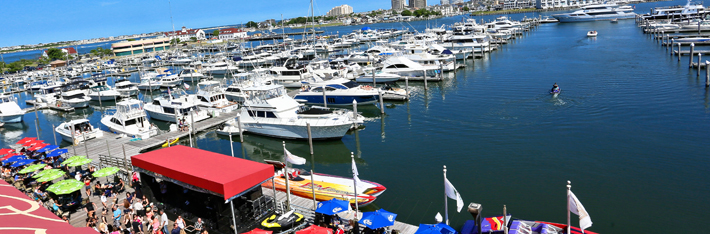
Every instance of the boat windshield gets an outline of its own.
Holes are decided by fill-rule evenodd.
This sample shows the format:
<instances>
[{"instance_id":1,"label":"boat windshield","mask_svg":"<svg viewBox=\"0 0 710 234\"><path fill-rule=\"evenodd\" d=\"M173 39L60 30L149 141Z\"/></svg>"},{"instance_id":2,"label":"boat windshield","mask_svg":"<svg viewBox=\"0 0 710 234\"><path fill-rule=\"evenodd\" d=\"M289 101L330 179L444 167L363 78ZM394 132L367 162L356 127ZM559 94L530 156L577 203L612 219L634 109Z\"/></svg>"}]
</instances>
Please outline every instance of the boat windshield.
<instances>
[{"instance_id":1,"label":"boat windshield","mask_svg":"<svg viewBox=\"0 0 710 234\"><path fill-rule=\"evenodd\" d=\"M90 88L93 90L91 91L105 91L109 90L109 88L105 86L98 86Z\"/></svg>"},{"instance_id":2,"label":"boat windshield","mask_svg":"<svg viewBox=\"0 0 710 234\"><path fill-rule=\"evenodd\" d=\"M250 96L246 99L250 101L263 100L267 100L283 96L287 93L284 87L282 86L275 86L274 88L266 89L255 89L245 90L247 95L249 95Z\"/></svg>"}]
</instances>

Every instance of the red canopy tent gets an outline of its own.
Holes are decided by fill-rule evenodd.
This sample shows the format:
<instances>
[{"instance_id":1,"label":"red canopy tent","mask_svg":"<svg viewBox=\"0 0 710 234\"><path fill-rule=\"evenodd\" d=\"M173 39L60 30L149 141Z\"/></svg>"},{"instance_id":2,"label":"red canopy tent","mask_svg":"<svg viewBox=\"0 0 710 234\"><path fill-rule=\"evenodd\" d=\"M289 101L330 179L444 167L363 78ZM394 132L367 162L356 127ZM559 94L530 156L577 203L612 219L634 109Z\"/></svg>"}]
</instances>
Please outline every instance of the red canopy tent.
<instances>
[{"instance_id":1,"label":"red canopy tent","mask_svg":"<svg viewBox=\"0 0 710 234\"><path fill-rule=\"evenodd\" d=\"M2 215L0 219L0 234L10 233L15 234L32 234L36 233L59 234L69 233L76 234L96 234L96 231L88 227L74 227L59 218L54 214L41 206L36 202L4 181L0 180L0 207L4 207L0 211Z\"/></svg>"},{"instance_id":2,"label":"red canopy tent","mask_svg":"<svg viewBox=\"0 0 710 234\"><path fill-rule=\"evenodd\" d=\"M26 137L22 139L17 142L16 144L24 144L29 142L32 141L33 141L37 138L33 137Z\"/></svg>"},{"instance_id":3,"label":"red canopy tent","mask_svg":"<svg viewBox=\"0 0 710 234\"><path fill-rule=\"evenodd\" d=\"M302 230L295 232L297 234L333 234L333 230L329 228L321 227L316 225L312 225Z\"/></svg>"},{"instance_id":4,"label":"red canopy tent","mask_svg":"<svg viewBox=\"0 0 710 234\"><path fill-rule=\"evenodd\" d=\"M132 165L141 169L197 187L222 195L226 201L227 200L260 184L273 177L274 170L272 165L242 159L185 146L178 145L133 156L131 159Z\"/></svg>"},{"instance_id":5,"label":"red canopy tent","mask_svg":"<svg viewBox=\"0 0 710 234\"><path fill-rule=\"evenodd\" d=\"M241 234L272 234L273 232L274 231L270 231L259 229L260 228L256 228L248 232L244 233Z\"/></svg>"}]
</instances>

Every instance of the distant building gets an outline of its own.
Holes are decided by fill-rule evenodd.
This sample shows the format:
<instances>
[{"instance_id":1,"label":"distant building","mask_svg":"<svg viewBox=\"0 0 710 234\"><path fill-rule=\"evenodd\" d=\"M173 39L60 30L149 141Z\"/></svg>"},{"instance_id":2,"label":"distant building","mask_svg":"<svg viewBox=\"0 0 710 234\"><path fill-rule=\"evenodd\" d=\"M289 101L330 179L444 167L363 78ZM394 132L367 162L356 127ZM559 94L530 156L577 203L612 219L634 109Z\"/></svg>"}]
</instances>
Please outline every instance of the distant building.
<instances>
[{"instance_id":1,"label":"distant building","mask_svg":"<svg viewBox=\"0 0 710 234\"><path fill-rule=\"evenodd\" d=\"M407 0L391 0L392 8L392 10L401 10L405 8L405 1Z\"/></svg>"},{"instance_id":2,"label":"distant building","mask_svg":"<svg viewBox=\"0 0 710 234\"><path fill-rule=\"evenodd\" d=\"M68 48L61 48L61 51L67 54L72 55L76 55L78 54L75 48L71 47L66 47ZM48 57L47 52L47 50L44 50L42 56L44 57Z\"/></svg>"},{"instance_id":3,"label":"distant building","mask_svg":"<svg viewBox=\"0 0 710 234\"><path fill-rule=\"evenodd\" d=\"M201 29L187 29L184 25L180 31L165 32L164 35L169 38L171 39L176 38L180 39L180 41L188 41L193 37L194 37L198 40L202 40L206 39L205 34L205 32Z\"/></svg>"},{"instance_id":4,"label":"distant building","mask_svg":"<svg viewBox=\"0 0 710 234\"><path fill-rule=\"evenodd\" d=\"M351 6L345 5L340 5L342 6L337 6L331 9L327 14L327 16L336 16L347 15L353 13L353 9Z\"/></svg>"},{"instance_id":5,"label":"distant building","mask_svg":"<svg viewBox=\"0 0 710 234\"><path fill-rule=\"evenodd\" d=\"M517 9L521 9L530 8L535 6L535 3L531 0L505 0L503 3L503 10Z\"/></svg>"},{"instance_id":6,"label":"distant building","mask_svg":"<svg viewBox=\"0 0 710 234\"><path fill-rule=\"evenodd\" d=\"M115 56L120 56L137 54L156 51L166 50L170 48L170 38L166 37L161 37L163 38L147 39L115 43L111 46Z\"/></svg>"},{"instance_id":7,"label":"distant building","mask_svg":"<svg viewBox=\"0 0 710 234\"><path fill-rule=\"evenodd\" d=\"M410 8L419 9L425 9L427 6L427 1L425 0L409 0L409 6Z\"/></svg>"},{"instance_id":8,"label":"distant building","mask_svg":"<svg viewBox=\"0 0 710 234\"><path fill-rule=\"evenodd\" d=\"M449 5L450 3L450 1L448 0L441 0L441 3L439 3L443 6L444 5Z\"/></svg>"},{"instance_id":9,"label":"distant building","mask_svg":"<svg viewBox=\"0 0 710 234\"><path fill-rule=\"evenodd\" d=\"M218 38L223 40L236 39L243 38L247 37L247 32L237 28L226 28L222 29L219 29L219 34Z\"/></svg>"},{"instance_id":10,"label":"distant building","mask_svg":"<svg viewBox=\"0 0 710 234\"><path fill-rule=\"evenodd\" d=\"M536 8L541 9L546 9L564 7L576 7L593 4L600 4L605 2L606 1L598 0L535 0L534 5Z\"/></svg>"}]
</instances>

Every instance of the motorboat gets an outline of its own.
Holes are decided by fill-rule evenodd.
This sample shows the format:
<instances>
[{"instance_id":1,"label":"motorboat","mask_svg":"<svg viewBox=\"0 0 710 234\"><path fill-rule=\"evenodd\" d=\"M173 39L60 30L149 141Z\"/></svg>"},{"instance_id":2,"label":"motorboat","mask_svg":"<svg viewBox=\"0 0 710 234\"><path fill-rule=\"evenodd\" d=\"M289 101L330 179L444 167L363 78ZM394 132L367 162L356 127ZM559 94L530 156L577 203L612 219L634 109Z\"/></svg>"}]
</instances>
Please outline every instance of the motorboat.
<instances>
[{"instance_id":1,"label":"motorboat","mask_svg":"<svg viewBox=\"0 0 710 234\"><path fill-rule=\"evenodd\" d=\"M685 6L671 6L657 7L652 9L650 13L641 15L642 19L646 20L661 19L674 19L683 20L691 18L695 18L706 14L707 12L701 2L693 3L689 0Z\"/></svg>"},{"instance_id":2,"label":"motorboat","mask_svg":"<svg viewBox=\"0 0 710 234\"><path fill-rule=\"evenodd\" d=\"M83 108L88 107L89 103L91 99L88 95L90 88L90 82L81 80L82 81L73 81L62 86L61 89L60 99L57 100L57 105L60 106L63 104L65 104L74 108Z\"/></svg>"},{"instance_id":3,"label":"motorboat","mask_svg":"<svg viewBox=\"0 0 710 234\"><path fill-rule=\"evenodd\" d=\"M352 206L357 200L358 206L365 206L370 204L376 200L377 196L381 195L386 189L381 184L365 180L360 180L357 189L357 196L353 195L355 194L354 180L350 177L344 177L333 175L318 173L309 174L311 172L296 168L289 168L288 172L290 192L294 195L306 198L313 199L313 191L309 184L314 183L315 195L317 201L326 201L335 198L348 200ZM275 171L274 180L270 180L261 185L262 187L269 188L275 187L279 191L286 191L286 185L285 170L282 162L264 160L268 163L274 165Z\"/></svg>"},{"instance_id":4,"label":"motorboat","mask_svg":"<svg viewBox=\"0 0 710 234\"><path fill-rule=\"evenodd\" d=\"M598 32L596 31L588 31L587 33L587 37L596 37L598 34Z\"/></svg>"},{"instance_id":5,"label":"motorboat","mask_svg":"<svg viewBox=\"0 0 710 234\"><path fill-rule=\"evenodd\" d=\"M616 19L613 19L609 22L612 23L618 23L618 19L614 18Z\"/></svg>"},{"instance_id":6,"label":"motorboat","mask_svg":"<svg viewBox=\"0 0 710 234\"><path fill-rule=\"evenodd\" d=\"M596 21L602 20L623 19L631 19L636 17L636 14L632 11L634 10L627 7L619 7L615 4L594 4L585 6L575 11L570 13L558 14L552 16L563 23L566 22L573 22Z\"/></svg>"},{"instance_id":7,"label":"motorboat","mask_svg":"<svg viewBox=\"0 0 710 234\"><path fill-rule=\"evenodd\" d=\"M94 101L112 101L116 100L121 97L121 94L117 91L108 86L102 85L98 85L100 86L95 86L90 88L88 96Z\"/></svg>"},{"instance_id":8,"label":"motorboat","mask_svg":"<svg viewBox=\"0 0 710 234\"><path fill-rule=\"evenodd\" d=\"M125 79L120 79L116 80L115 86L115 90L121 94L121 96L127 97L130 96L134 96L138 94L139 90L136 84L135 84L124 78Z\"/></svg>"},{"instance_id":9,"label":"motorboat","mask_svg":"<svg viewBox=\"0 0 710 234\"><path fill-rule=\"evenodd\" d=\"M185 69L181 71L178 76L184 80L182 81L189 82L194 82L199 81L206 77L200 72L199 72L195 69Z\"/></svg>"},{"instance_id":10,"label":"motorboat","mask_svg":"<svg viewBox=\"0 0 710 234\"><path fill-rule=\"evenodd\" d=\"M560 21L554 18L549 16L546 16L539 20L539 23L557 23Z\"/></svg>"},{"instance_id":11,"label":"motorboat","mask_svg":"<svg viewBox=\"0 0 710 234\"><path fill-rule=\"evenodd\" d=\"M542 221L523 220L521 219L515 218L511 215L504 216L482 217L480 219L480 227L476 224L477 220L467 220L464 224L460 233L463 234L472 234L479 233L479 228L481 233L504 233L507 228L509 234L536 233L561 234L567 233L568 225L564 224ZM570 233L575 234L579 233L592 234L596 234L598 233L585 229L584 231L578 227L570 226ZM481 211L475 208L469 207L469 211L475 218L479 213Z\"/></svg>"},{"instance_id":12,"label":"motorboat","mask_svg":"<svg viewBox=\"0 0 710 234\"><path fill-rule=\"evenodd\" d=\"M444 41L441 45L447 49L452 51L465 50L469 50L473 47L473 52L480 53L485 52L489 52L491 49L490 43L491 37L487 34L469 34L465 35L453 35L446 39Z\"/></svg>"},{"instance_id":13,"label":"motorboat","mask_svg":"<svg viewBox=\"0 0 710 234\"><path fill-rule=\"evenodd\" d=\"M198 105L197 95L188 95L183 89L169 89L164 91L160 97L153 99L153 101L145 104L144 108L151 119L155 119L167 122L177 123L179 119L185 119L186 123L198 122L210 118L208 111L200 109Z\"/></svg>"},{"instance_id":14,"label":"motorboat","mask_svg":"<svg viewBox=\"0 0 710 234\"><path fill-rule=\"evenodd\" d=\"M68 122L65 122L56 127L55 130L62 138L65 141L71 142L75 144L88 140L96 138L100 138L103 136L103 132L99 129L94 127L90 124L88 119L78 119L76 120L72 120Z\"/></svg>"},{"instance_id":15,"label":"motorboat","mask_svg":"<svg viewBox=\"0 0 710 234\"><path fill-rule=\"evenodd\" d=\"M162 87L162 82L155 76L151 77L142 77L140 82L137 86L139 90L158 90Z\"/></svg>"},{"instance_id":16,"label":"motorboat","mask_svg":"<svg viewBox=\"0 0 710 234\"><path fill-rule=\"evenodd\" d=\"M394 56L390 57L383 62L383 67L381 71L386 73L395 74L402 76L413 77L421 77L425 74L427 69L422 65L402 56Z\"/></svg>"},{"instance_id":17,"label":"motorboat","mask_svg":"<svg viewBox=\"0 0 710 234\"><path fill-rule=\"evenodd\" d=\"M23 117L26 112L20 108L14 95L7 95L3 93L0 93L0 122L7 123L15 123L22 122Z\"/></svg>"},{"instance_id":18,"label":"motorboat","mask_svg":"<svg viewBox=\"0 0 710 234\"><path fill-rule=\"evenodd\" d=\"M35 100L36 102L41 103L54 103L59 97L61 92L61 88L59 85L56 85L52 86L42 87L39 92L34 94Z\"/></svg>"},{"instance_id":19,"label":"motorboat","mask_svg":"<svg viewBox=\"0 0 710 234\"><path fill-rule=\"evenodd\" d=\"M203 81L197 84L198 89L196 94L198 98L197 104L204 109L210 111L222 112L227 113L232 111L237 110L238 106L237 102L229 101L226 97L225 92L221 88L219 82L210 80L208 81Z\"/></svg>"},{"instance_id":20,"label":"motorboat","mask_svg":"<svg viewBox=\"0 0 710 234\"><path fill-rule=\"evenodd\" d=\"M137 138L146 139L158 134L158 130L156 126L148 122L147 116L143 108L144 103L135 99L129 99L118 102L116 105L116 111L111 115L102 116L101 123L112 131L119 134L125 134Z\"/></svg>"},{"instance_id":21,"label":"motorboat","mask_svg":"<svg viewBox=\"0 0 710 234\"><path fill-rule=\"evenodd\" d=\"M272 67L269 71L270 74L274 75L274 84L282 85L288 88L300 88L302 79L303 80L313 75L303 65L297 64L295 60L291 59L286 61L284 66Z\"/></svg>"},{"instance_id":22,"label":"motorboat","mask_svg":"<svg viewBox=\"0 0 710 234\"><path fill-rule=\"evenodd\" d=\"M681 29L686 29L705 30L709 30L710 28L710 21L702 20L695 19L689 23L681 26Z\"/></svg>"},{"instance_id":23,"label":"motorboat","mask_svg":"<svg viewBox=\"0 0 710 234\"><path fill-rule=\"evenodd\" d=\"M388 83L398 81L401 77L400 75L383 72L381 71L375 71L376 69L372 68L368 68L370 69L365 69L365 74L362 75L356 78L356 82L363 83ZM374 70L374 74L374 78L373 76L373 72Z\"/></svg>"},{"instance_id":24,"label":"motorboat","mask_svg":"<svg viewBox=\"0 0 710 234\"><path fill-rule=\"evenodd\" d=\"M557 88L557 89L552 88L554 89L550 90L550 94L554 97L556 97L561 93L561 89Z\"/></svg>"},{"instance_id":25,"label":"motorboat","mask_svg":"<svg viewBox=\"0 0 710 234\"><path fill-rule=\"evenodd\" d=\"M376 103L379 99L380 94L377 89L375 89L368 85L360 86L357 82L350 81L342 84L330 84L322 86L305 86L299 93L294 96L295 100L301 103L310 104L323 104L327 101L327 105L335 105L344 106L353 105L353 101L357 101L357 105L364 104L369 104Z\"/></svg>"},{"instance_id":26,"label":"motorboat","mask_svg":"<svg viewBox=\"0 0 710 234\"><path fill-rule=\"evenodd\" d=\"M292 139L308 139L307 123L311 125L311 134L313 140L341 139L352 126L363 122L365 118L348 110L338 109L338 110L316 107L307 107L299 105L299 103L288 95L286 89L281 85L261 85L242 89L249 95L242 106L240 116L240 120L245 131L256 134L279 138Z\"/></svg>"},{"instance_id":27,"label":"motorboat","mask_svg":"<svg viewBox=\"0 0 710 234\"><path fill-rule=\"evenodd\" d=\"M680 43L695 43L706 42L710 41L710 37L689 37L687 38L679 38L675 39L675 42Z\"/></svg>"},{"instance_id":28,"label":"motorboat","mask_svg":"<svg viewBox=\"0 0 710 234\"><path fill-rule=\"evenodd\" d=\"M161 87L170 88L170 87L174 87L182 83L184 81L176 74L165 74L156 76L160 78L160 83Z\"/></svg>"},{"instance_id":29,"label":"motorboat","mask_svg":"<svg viewBox=\"0 0 710 234\"><path fill-rule=\"evenodd\" d=\"M222 62L217 62L210 64L203 68L202 72L205 74L214 75L214 74L221 75L229 74L237 72L239 72L239 68L238 67L226 62L220 61Z\"/></svg>"}]
</instances>

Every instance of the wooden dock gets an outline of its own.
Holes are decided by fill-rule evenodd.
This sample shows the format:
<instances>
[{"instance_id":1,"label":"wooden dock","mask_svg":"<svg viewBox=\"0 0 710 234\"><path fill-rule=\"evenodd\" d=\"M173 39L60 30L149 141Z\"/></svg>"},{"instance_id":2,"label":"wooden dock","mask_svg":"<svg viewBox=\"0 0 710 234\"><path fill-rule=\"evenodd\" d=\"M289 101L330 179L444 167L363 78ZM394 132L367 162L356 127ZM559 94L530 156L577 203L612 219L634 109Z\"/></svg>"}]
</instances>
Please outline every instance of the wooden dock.
<instances>
[{"instance_id":1,"label":"wooden dock","mask_svg":"<svg viewBox=\"0 0 710 234\"><path fill-rule=\"evenodd\" d=\"M76 110L74 108L70 106L57 106L53 104L55 103L49 104L51 103L38 103L34 100L27 100L24 102L28 105L32 105L34 107L28 107L23 109L26 113L30 113L36 110L46 109L50 109L59 111L63 111L67 112Z\"/></svg>"},{"instance_id":2,"label":"wooden dock","mask_svg":"<svg viewBox=\"0 0 710 234\"><path fill-rule=\"evenodd\" d=\"M700 54L707 55L705 54L710 54L710 50L693 50L693 54L695 55ZM690 50L681 50L680 52L677 50L673 50L673 52L676 56L677 55L680 53L682 55L686 55L690 54Z\"/></svg>"}]
</instances>

